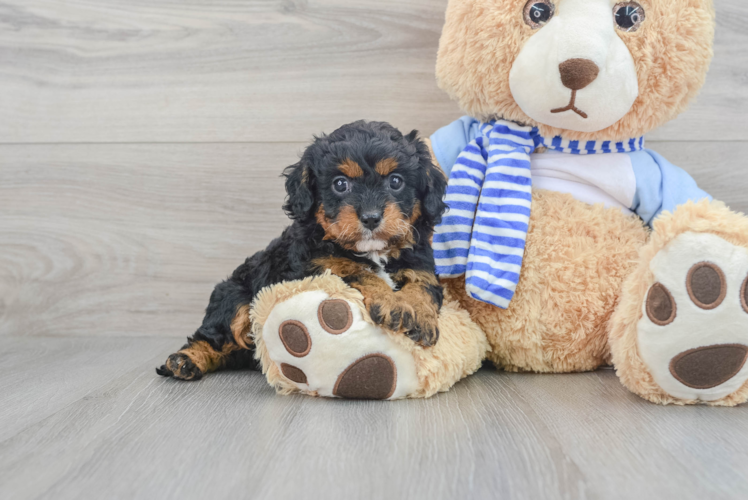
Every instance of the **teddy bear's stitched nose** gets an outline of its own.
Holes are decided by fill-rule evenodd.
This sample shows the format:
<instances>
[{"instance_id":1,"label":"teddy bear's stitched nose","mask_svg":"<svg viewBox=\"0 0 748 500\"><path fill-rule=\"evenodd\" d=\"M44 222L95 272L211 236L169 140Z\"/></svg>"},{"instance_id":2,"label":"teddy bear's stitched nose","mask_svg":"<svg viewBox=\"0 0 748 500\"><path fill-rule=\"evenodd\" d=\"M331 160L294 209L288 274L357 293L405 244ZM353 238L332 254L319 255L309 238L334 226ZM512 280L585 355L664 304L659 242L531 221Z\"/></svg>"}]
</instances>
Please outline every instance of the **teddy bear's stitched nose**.
<instances>
[{"instance_id":1,"label":"teddy bear's stitched nose","mask_svg":"<svg viewBox=\"0 0 748 500\"><path fill-rule=\"evenodd\" d=\"M596 79L599 73L599 68L593 61L586 59L577 58L567 60L559 65L561 80L564 86L575 91L580 90L586 87Z\"/></svg>"}]
</instances>

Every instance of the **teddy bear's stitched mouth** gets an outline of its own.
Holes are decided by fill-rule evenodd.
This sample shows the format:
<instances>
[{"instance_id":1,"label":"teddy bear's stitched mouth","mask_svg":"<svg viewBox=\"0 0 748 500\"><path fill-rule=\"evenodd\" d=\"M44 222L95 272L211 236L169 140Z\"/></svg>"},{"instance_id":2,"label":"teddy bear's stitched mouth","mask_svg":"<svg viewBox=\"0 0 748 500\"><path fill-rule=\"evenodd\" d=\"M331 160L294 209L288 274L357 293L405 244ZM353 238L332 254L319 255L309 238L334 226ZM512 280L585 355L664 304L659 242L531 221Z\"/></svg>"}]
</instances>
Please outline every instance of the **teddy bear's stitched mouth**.
<instances>
[{"instance_id":1,"label":"teddy bear's stitched mouth","mask_svg":"<svg viewBox=\"0 0 748 500\"><path fill-rule=\"evenodd\" d=\"M576 107L575 103L576 99L577 90L572 90L571 98L569 103L567 106L560 108L552 109L550 113L559 113L567 111L572 111L576 113L583 118L586 119L588 118L588 115L583 111Z\"/></svg>"}]
</instances>

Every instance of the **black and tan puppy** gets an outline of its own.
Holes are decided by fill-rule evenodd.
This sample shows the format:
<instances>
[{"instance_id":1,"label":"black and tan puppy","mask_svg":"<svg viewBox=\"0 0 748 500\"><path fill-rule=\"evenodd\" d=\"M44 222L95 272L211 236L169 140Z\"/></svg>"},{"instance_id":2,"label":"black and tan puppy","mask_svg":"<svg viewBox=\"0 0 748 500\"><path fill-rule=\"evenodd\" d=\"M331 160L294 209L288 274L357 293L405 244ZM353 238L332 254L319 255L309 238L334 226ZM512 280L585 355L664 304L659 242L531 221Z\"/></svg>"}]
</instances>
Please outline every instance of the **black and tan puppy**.
<instances>
[{"instance_id":1,"label":"black and tan puppy","mask_svg":"<svg viewBox=\"0 0 748 500\"><path fill-rule=\"evenodd\" d=\"M433 346L438 340L437 318L442 302L442 289L435 275L431 236L445 209L442 199L446 188L446 180L441 171L433 165L428 148L415 131L405 136L387 123L359 121L342 127L331 134L316 139L297 163L285 170L287 197L284 209L294 222L264 250L247 259L229 278L214 288L202 324L181 350L171 355L156 373L184 380L196 380L206 373L222 369L257 368L251 341L248 309L256 294L263 288L283 281L294 280L330 271L361 292L372 319L387 328L404 334L423 346Z\"/></svg>"}]
</instances>

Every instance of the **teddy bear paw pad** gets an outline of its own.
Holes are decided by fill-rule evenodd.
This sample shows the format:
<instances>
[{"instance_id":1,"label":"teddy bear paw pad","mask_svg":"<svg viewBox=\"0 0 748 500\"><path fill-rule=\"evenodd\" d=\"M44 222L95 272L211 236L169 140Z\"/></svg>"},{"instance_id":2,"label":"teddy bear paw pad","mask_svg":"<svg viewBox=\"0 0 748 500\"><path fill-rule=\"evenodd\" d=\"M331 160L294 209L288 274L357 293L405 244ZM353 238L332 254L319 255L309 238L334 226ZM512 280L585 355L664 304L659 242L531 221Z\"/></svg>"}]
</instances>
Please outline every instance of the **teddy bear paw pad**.
<instances>
[{"instance_id":1,"label":"teddy bear paw pad","mask_svg":"<svg viewBox=\"0 0 748 500\"><path fill-rule=\"evenodd\" d=\"M394 362L387 356L380 354L372 354L358 360L344 370L338 378L333 393L337 396L352 399L387 399L391 397L396 388L397 372Z\"/></svg>"},{"instance_id":2,"label":"teddy bear paw pad","mask_svg":"<svg viewBox=\"0 0 748 500\"><path fill-rule=\"evenodd\" d=\"M684 233L670 243L649 263L655 282L650 288L643 306L643 315L639 323L638 344L640 354L657 384L672 396L687 400L717 401L742 388L748 377L748 251L715 235L706 233Z\"/></svg>"},{"instance_id":3,"label":"teddy bear paw pad","mask_svg":"<svg viewBox=\"0 0 748 500\"><path fill-rule=\"evenodd\" d=\"M395 341L383 330L365 320L361 308L347 300L331 297L324 290L302 292L275 306L263 326L263 337L269 356L284 378L300 391L323 396L356 399L399 399L414 393L419 387L414 359L411 353Z\"/></svg>"}]
</instances>

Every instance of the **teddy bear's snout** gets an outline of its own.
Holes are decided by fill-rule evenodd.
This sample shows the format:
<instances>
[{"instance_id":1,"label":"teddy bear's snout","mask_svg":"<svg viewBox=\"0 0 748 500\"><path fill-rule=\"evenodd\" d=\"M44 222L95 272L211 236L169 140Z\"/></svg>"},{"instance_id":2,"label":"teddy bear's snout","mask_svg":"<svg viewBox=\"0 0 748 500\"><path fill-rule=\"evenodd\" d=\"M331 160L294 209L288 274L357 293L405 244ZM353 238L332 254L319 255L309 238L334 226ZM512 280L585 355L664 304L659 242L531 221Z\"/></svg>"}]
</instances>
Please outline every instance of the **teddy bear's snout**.
<instances>
[{"instance_id":1,"label":"teddy bear's snout","mask_svg":"<svg viewBox=\"0 0 748 500\"><path fill-rule=\"evenodd\" d=\"M592 61L588 59L574 58L562 62L559 66L562 84L566 87L574 91L583 89L593 82L599 76L599 67Z\"/></svg>"}]
</instances>

